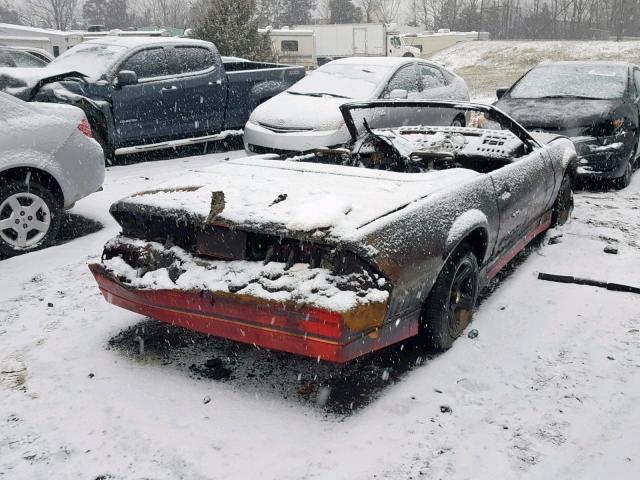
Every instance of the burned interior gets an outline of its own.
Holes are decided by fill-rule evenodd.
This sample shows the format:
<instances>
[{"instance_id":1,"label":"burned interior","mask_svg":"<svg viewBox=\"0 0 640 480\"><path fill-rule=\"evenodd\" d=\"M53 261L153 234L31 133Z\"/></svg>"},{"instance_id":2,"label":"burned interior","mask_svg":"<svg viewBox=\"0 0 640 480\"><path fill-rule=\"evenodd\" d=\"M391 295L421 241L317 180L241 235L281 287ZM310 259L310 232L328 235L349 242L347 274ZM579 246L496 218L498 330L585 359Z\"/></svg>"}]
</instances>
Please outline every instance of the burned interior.
<instances>
[{"instance_id":1,"label":"burned interior","mask_svg":"<svg viewBox=\"0 0 640 480\"><path fill-rule=\"evenodd\" d=\"M352 141L347 148L327 149L316 149L314 158L304 157L304 161L333 162L345 165L407 173L419 173L456 168L465 168L481 173L487 173L507 165L530 152L536 143L525 131L510 119L493 110L488 110L481 106L441 102L436 105L428 102L396 102L382 101L342 106L343 115L352 135Z\"/></svg>"}]
</instances>

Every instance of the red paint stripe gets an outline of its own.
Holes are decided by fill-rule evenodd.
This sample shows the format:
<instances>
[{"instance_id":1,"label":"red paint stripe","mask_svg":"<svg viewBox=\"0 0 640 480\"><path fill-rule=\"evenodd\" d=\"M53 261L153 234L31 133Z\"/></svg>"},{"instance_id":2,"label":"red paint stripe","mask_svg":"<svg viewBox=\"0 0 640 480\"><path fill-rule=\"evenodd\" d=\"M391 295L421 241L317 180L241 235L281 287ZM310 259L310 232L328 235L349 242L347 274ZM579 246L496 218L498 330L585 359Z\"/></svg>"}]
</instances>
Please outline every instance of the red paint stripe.
<instances>
[{"instance_id":1,"label":"red paint stripe","mask_svg":"<svg viewBox=\"0 0 640 480\"><path fill-rule=\"evenodd\" d=\"M510 249L496 260L492 266L489 269L487 273L487 280L492 278L498 273L539 234L547 230L551 225L551 212L547 212L540 220L540 224L528 233L521 239Z\"/></svg>"}]
</instances>

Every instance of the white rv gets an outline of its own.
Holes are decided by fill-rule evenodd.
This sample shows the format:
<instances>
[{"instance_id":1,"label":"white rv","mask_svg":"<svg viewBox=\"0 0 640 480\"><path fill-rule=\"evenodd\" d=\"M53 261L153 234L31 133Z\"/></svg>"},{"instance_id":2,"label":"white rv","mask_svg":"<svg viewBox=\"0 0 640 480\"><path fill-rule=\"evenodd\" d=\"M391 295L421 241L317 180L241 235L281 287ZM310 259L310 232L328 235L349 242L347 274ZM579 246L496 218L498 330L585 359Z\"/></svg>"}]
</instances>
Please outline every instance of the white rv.
<instances>
[{"instance_id":1,"label":"white rv","mask_svg":"<svg viewBox=\"0 0 640 480\"><path fill-rule=\"evenodd\" d=\"M427 31L418 34L414 33L403 35L405 44L418 48L422 57L427 58L437 52L450 47L460 42L479 40L488 40L490 35L486 32L452 32L447 29L442 29L437 32Z\"/></svg>"},{"instance_id":2,"label":"white rv","mask_svg":"<svg viewBox=\"0 0 640 480\"><path fill-rule=\"evenodd\" d=\"M44 49L55 57L83 41L82 35L77 32L67 32L56 30L31 27L2 23L0 23L0 37L2 37L1 43L11 46L36 47Z\"/></svg>"},{"instance_id":3,"label":"white rv","mask_svg":"<svg viewBox=\"0 0 640 480\"><path fill-rule=\"evenodd\" d=\"M315 36L317 62L320 66L330 60L354 56L393 56L397 57L421 55L419 49L406 44L403 37L396 32L388 29L386 24L378 23L370 23L368 24L339 24L317 25L295 25L294 30L310 30L314 32Z\"/></svg>"},{"instance_id":4,"label":"white rv","mask_svg":"<svg viewBox=\"0 0 640 480\"><path fill-rule=\"evenodd\" d=\"M273 59L276 63L280 63L303 66L308 69L316 67L316 51L315 36L313 30L276 29L266 28L264 29L258 29L260 33L269 35L274 58Z\"/></svg>"}]
</instances>

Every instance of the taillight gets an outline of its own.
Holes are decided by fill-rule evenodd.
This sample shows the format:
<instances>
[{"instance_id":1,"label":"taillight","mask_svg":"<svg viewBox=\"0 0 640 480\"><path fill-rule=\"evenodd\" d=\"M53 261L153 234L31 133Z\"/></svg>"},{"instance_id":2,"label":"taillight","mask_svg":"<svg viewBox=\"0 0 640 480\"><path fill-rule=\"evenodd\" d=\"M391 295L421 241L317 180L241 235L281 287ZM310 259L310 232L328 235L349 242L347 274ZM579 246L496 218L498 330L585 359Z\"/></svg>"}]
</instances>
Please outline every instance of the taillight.
<instances>
[{"instance_id":1,"label":"taillight","mask_svg":"<svg viewBox=\"0 0 640 480\"><path fill-rule=\"evenodd\" d=\"M93 135L91 127L87 119L85 118L84 117L78 126L78 128L82 134L89 138L93 138Z\"/></svg>"}]
</instances>

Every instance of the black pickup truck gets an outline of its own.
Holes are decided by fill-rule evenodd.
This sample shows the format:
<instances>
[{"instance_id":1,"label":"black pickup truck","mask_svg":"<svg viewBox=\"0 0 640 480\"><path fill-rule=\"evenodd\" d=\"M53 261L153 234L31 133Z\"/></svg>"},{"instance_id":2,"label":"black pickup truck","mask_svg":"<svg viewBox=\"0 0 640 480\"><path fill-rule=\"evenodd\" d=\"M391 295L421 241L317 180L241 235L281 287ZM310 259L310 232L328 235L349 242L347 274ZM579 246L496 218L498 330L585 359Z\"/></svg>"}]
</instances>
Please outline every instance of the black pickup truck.
<instances>
[{"instance_id":1,"label":"black pickup truck","mask_svg":"<svg viewBox=\"0 0 640 480\"><path fill-rule=\"evenodd\" d=\"M0 70L0 89L26 100L73 104L84 110L91 124L95 137L102 145L108 158L119 155L210 141L226 136L229 130L241 129L256 106L286 89L305 75L304 68L251 61L238 58L221 57L213 43L193 39L114 36L88 41L74 47L44 68L37 69L15 68Z\"/></svg>"}]
</instances>

